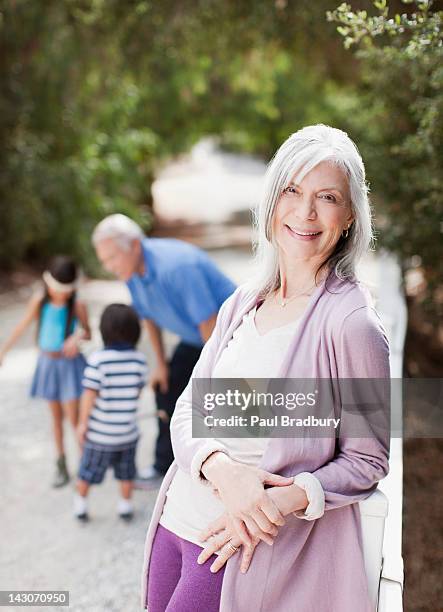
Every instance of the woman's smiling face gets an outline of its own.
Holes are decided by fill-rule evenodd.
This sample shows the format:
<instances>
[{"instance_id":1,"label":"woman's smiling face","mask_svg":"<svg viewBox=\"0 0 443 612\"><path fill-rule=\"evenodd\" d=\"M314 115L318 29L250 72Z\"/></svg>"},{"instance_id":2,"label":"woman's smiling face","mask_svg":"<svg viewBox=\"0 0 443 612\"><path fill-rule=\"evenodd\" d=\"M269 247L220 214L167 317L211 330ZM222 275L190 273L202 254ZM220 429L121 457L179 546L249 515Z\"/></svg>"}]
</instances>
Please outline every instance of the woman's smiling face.
<instances>
[{"instance_id":1,"label":"woman's smiling face","mask_svg":"<svg viewBox=\"0 0 443 612\"><path fill-rule=\"evenodd\" d=\"M280 252L286 256L289 262L297 260L312 260L320 264L327 259L334 249L342 233L352 222L354 218L351 207L351 201L348 181L346 176L339 166L331 162L324 161L320 163L309 172L298 185L292 180L282 194L276 206L273 222L273 233Z\"/></svg>"}]
</instances>

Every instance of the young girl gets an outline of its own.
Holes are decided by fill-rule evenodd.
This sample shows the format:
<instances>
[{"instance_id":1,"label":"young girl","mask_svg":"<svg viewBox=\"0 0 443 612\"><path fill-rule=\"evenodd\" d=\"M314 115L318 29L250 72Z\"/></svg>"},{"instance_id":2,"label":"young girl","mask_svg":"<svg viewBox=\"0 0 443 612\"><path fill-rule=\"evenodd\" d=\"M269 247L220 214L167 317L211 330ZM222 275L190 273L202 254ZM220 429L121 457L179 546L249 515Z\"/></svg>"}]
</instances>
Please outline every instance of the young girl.
<instances>
[{"instance_id":1,"label":"young girl","mask_svg":"<svg viewBox=\"0 0 443 612\"><path fill-rule=\"evenodd\" d=\"M76 298L77 268L71 257L59 256L53 259L48 269L43 275L43 291L39 291L30 299L26 312L0 350L0 364L8 351L33 321L37 322L37 340L40 352L31 387L31 396L48 400L52 414L54 436L57 454L56 472L52 487L61 487L70 480L66 465L63 440L63 419L65 411L75 430L78 420L78 402L82 389L81 383L85 362L83 355L79 352L79 341L91 338L86 306Z\"/></svg>"}]
</instances>

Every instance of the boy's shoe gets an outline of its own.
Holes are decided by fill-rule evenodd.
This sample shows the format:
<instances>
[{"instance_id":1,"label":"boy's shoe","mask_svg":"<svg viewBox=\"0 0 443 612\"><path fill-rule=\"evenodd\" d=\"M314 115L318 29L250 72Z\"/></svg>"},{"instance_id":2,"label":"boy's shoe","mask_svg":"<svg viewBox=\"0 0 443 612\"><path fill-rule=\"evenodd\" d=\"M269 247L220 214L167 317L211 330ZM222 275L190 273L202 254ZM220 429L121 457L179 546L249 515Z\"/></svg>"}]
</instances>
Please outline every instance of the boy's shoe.
<instances>
[{"instance_id":1,"label":"boy's shoe","mask_svg":"<svg viewBox=\"0 0 443 612\"><path fill-rule=\"evenodd\" d=\"M65 485L69 482L70 478L69 474L67 470L65 456L61 455L57 460L56 465L56 471L54 479L52 483L52 488L59 488Z\"/></svg>"},{"instance_id":2,"label":"boy's shoe","mask_svg":"<svg viewBox=\"0 0 443 612\"><path fill-rule=\"evenodd\" d=\"M79 521L85 523L89 521L89 517L88 513L85 512L85 513L75 515L75 518Z\"/></svg>"},{"instance_id":3,"label":"boy's shoe","mask_svg":"<svg viewBox=\"0 0 443 612\"><path fill-rule=\"evenodd\" d=\"M132 501L127 499L121 498L118 503L118 514L121 519L127 522L129 522L133 519L134 515L134 511Z\"/></svg>"}]
</instances>

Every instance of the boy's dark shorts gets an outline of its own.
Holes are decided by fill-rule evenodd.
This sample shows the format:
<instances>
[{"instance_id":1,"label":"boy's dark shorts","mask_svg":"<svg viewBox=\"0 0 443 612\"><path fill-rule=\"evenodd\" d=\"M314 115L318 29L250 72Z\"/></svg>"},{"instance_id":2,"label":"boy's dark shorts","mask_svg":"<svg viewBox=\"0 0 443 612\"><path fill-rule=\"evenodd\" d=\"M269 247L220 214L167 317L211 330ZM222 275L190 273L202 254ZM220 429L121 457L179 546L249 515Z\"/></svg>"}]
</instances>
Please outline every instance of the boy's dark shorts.
<instances>
[{"instance_id":1,"label":"boy's dark shorts","mask_svg":"<svg viewBox=\"0 0 443 612\"><path fill-rule=\"evenodd\" d=\"M92 484L100 484L103 480L107 469L112 466L114 470L115 479L126 481L134 480L136 473L135 459L136 445L124 450L116 450L100 449L84 447L78 474L80 479Z\"/></svg>"}]
</instances>

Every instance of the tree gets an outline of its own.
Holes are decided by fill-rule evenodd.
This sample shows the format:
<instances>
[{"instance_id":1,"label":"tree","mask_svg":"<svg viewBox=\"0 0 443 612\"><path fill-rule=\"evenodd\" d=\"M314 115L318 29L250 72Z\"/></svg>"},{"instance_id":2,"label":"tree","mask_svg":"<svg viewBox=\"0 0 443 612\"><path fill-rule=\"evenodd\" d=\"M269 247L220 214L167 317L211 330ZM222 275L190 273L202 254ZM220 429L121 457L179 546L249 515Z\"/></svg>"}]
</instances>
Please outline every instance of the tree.
<instances>
[{"instance_id":1,"label":"tree","mask_svg":"<svg viewBox=\"0 0 443 612\"><path fill-rule=\"evenodd\" d=\"M145 229L150 229L150 186L158 166L167 158L186 150L204 134L217 134L225 145L269 157L287 136L304 124L320 121L337 123L337 83L356 62L343 62L344 52L324 16L330 0L320 0L313 5L309 0L193 0L154 2L135 0L6 0L0 1L0 137L3 146L0 162L0 264L3 268L27 259L34 263L62 249L88 261L90 229L99 218L113 211L126 212L141 222Z\"/></svg>"},{"instance_id":2,"label":"tree","mask_svg":"<svg viewBox=\"0 0 443 612\"><path fill-rule=\"evenodd\" d=\"M392 15L386 0L378 0L373 3L379 13L371 17L366 10L352 11L349 4L342 4L334 11L328 13L328 20L340 23L337 30L344 38L345 48L356 48L362 71L361 102L350 121L359 135L359 140L372 180L374 195L382 215L380 226L380 242L390 250L398 254L405 271L419 264L427 284L424 305L428 313L441 314L442 299L441 290L443 267L441 253L443 226L443 176L441 171L443 158L443 40L442 29L443 11L432 11L433 0L402 1L413 12Z\"/></svg>"}]
</instances>

